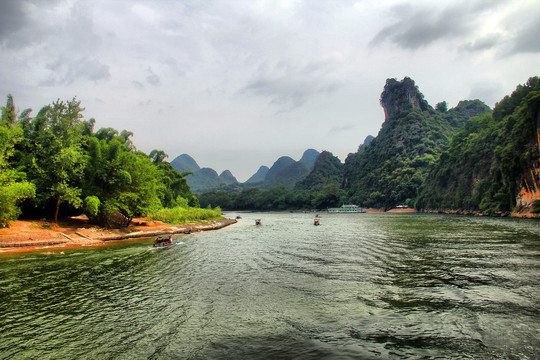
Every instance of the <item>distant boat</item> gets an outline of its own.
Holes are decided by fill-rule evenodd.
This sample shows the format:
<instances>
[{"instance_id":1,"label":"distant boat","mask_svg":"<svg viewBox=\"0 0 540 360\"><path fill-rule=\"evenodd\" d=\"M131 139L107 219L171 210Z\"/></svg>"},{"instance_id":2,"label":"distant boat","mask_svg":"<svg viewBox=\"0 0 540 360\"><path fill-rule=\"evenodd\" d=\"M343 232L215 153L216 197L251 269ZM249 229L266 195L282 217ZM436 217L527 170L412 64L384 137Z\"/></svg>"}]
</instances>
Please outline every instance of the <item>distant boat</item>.
<instances>
[{"instance_id":1,"label":"distant boat","mask_svg":"<svg viewBox=\"0 0 540 360\"><path fill-rule=\"evenodd\" d=\"M365 213L365 210L357 205L351 204L348 205L344 204L339 208L330 208L328 209L328 213Z\"/></svg>"},{"instance_id":2,"label":"distant boat","mask_svg":"<svg viewBox=\"0 0 540 360\"><path fill-rule=\"evenodd\" d=\"M236 216L236 219L242 219L242 217L240 216Z\"/></svg>"},{"instance_id":3,"label":"distant boat","mask_svg":"<svg viewBox=\"0 0 540 360\"><path fill-rule=\"evenodd\" d=\"M319 218L315 218L314 221L314 225L318 226L319 224L320 226L320 222Z\"/></svg>"},{"instance_id":4,"label":"distant boat","mask_svg":"<svg viewBox=\"0 0 540 360\"><path fill-rule=\"evenodd\" d=\"M262 224L261 219L255 219L255 225L261 225Z\"/></svg>"}]
</instances>

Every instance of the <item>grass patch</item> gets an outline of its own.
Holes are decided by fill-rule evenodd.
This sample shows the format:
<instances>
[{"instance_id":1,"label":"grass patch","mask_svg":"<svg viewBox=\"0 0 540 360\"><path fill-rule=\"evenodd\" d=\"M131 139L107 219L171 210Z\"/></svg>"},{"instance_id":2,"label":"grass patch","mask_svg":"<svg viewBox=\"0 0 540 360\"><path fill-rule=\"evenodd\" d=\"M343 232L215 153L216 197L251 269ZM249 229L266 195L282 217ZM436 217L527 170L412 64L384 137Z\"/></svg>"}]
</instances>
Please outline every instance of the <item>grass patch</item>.
<instances>
[{"instance_id":1,"label":"grass patch","mask_svg":"<svg viewBox=\"0 0 540 360\"><path fill-rule=\"evenodd\" d=\"M168 224L177 225L204 220L218 220L223 218L221 215L221 209L218 207L214 209L206 209L187 207L189 208L178 207L162 209L149 216L153 220L161 221Z\"/></svg>"}]
</instances>

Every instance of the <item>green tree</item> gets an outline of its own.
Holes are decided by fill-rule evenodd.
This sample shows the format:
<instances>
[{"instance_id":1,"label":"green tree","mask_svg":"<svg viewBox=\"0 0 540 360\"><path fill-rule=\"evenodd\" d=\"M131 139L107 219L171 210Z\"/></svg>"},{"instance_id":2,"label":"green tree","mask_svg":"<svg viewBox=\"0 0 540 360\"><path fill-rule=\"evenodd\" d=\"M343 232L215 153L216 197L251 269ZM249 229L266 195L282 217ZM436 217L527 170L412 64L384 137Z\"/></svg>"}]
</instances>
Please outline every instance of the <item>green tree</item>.
<instances>
[{"instance_id":1,"label":"green tree","mask_svg":"<svg viewBox=\"0 0 540 360\"><path fill-rule=\"evenodd\" d=\"M82 204L81 196L81 186L86 160L83 148L83 138L80 134L83 123L81 119L84 109L80 107L80 102L74 98L70 101L62 101L58 100L50 105L42 108L32 123L33 129L30 135L32 146L32 157L29 172L30 179L36 186L38 202L40 206L48 208L52 204L54 221L58 222L58 215L61 203L65 202L77 208Z\"/></svg>"},{"instance_id":2,"label":"green tree","mask_svg":"<svg viewBox=\"0 0 540 360\"><path fill-rule=\"evenodd\" d=\"M6 227L19 216L21 212L18 206L21 201L27 198L33 198L35 195L35 186L27 181L24 173L16 170L10 164L10 160L14 153L14 149L16 145L22 138L23 129L12 121L10 117L3 118L0 123L0 227Z\"/></svg>"}]
</instances>

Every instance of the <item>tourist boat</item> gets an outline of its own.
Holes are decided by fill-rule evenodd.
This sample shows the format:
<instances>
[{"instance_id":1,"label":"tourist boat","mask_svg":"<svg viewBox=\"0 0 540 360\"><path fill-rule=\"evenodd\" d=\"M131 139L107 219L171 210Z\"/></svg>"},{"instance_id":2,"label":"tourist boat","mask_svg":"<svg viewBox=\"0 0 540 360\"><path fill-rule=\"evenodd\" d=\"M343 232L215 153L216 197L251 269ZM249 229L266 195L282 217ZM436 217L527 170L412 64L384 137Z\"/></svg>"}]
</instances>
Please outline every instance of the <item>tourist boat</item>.
<instances>
[{"instance_id":1,"label":"tourist boat","mask_svg":"<svg viewBox=\"0 0 540 360\"><path fill-rule=\"evenodd\" d=\"M319 224L320 226L320 220L319 222L320 219L319 218L315 218L314 221L314 225L318 226Z\"/></svg>"},{"instance_id":2,"label":"tourist boat","mask_svg":"<svg viewBox=\"0 0 540 360\"><path fill-rule=\"evenodd\" d=\"M261 219L255 219L255 225L261 225L262 224Z\"/></svg>"},{"instance_id":3,"label":"tourist boat","mask_svg":"<svg viewBox=\"0 0 540 360\"><path fill-rule=\"evenodd\" d=\"M156 238L152 247L152 249L156 249L161 248L172 246L182 243L181 241L176 241L176 242L172 240L172 236L168 236L170 237L160 237Z\"/></svg>"},{"instance_id":4,"label":"tourist boat","mask_svg":"<svg viewBox=\"0 0 540 360\"><path fill-rule=\"evenodd\" d=\"M357 205L351 204L348 205L344 204L339 208L330 208L328 209L328 213L365 213L365 210Z\"/></svg>"}]
</instances>

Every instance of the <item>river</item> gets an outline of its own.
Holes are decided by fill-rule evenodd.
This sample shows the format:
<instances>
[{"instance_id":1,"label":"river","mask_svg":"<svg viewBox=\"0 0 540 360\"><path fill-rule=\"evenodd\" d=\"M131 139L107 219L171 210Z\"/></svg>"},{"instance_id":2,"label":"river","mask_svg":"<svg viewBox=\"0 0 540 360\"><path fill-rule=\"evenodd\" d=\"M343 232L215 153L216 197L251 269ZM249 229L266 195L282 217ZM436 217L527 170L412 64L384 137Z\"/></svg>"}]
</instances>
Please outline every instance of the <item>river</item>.
<instances>
[{"instance_id":1,"label":"river","mask_svg":"<svg viewBox=\"0 0 540 360\"><path fill-rule=\"evenodd\" d=\"M313 226L313 214L268 214L246 213L238 223L221 230L178 236L184 244L157 250L149 250L152 239L112 242L106 246L68 249L53 248L18 254L0 254L0 359L273 359L540 359L540 222L532 220L506 219L419 214L323 214L320 226ZM254 226L256 217L262 219L262 226Z\"/></svg>"}]
</instances>

